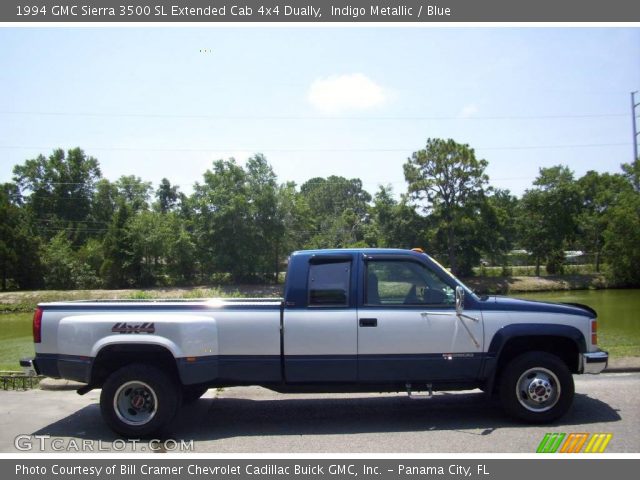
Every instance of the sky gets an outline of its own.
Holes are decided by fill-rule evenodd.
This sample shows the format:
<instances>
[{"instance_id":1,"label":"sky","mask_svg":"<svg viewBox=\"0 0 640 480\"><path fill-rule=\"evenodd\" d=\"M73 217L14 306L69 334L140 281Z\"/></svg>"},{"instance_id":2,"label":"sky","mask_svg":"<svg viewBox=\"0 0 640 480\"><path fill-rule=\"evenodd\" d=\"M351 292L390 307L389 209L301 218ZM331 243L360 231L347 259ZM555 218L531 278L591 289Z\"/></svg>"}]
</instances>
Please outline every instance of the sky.
<instances>
[{"instance_id":1,"label":"sky","mask_svg":"<svg viewBox=\"0 0 640 480\"><path fill-rule=\"evenodd\" d=\"M314 28L221 27L199 28L7 28L0 30L0 182L11 181L13 166L57 148L69 149L78 146L99 160L103 176L113 181L122 175L136 175L157 185L164 176L188 194L216 159L234 157L241 165L253 154L263 152L281 182L295 181L298 185L313 177L335 175L360 179L372 195L380 185L391 185L397 195L406 191L402 166L414 151L424 148L428 138L450 138L475 148L476 156L487 160L490 184L520 195L531 185L541 167L566 164L580 177L588 170L620 172L620 164L633 159L630 91L640 90L640 28L485 28L328 27Z\"/></svg>"}]
</instances>

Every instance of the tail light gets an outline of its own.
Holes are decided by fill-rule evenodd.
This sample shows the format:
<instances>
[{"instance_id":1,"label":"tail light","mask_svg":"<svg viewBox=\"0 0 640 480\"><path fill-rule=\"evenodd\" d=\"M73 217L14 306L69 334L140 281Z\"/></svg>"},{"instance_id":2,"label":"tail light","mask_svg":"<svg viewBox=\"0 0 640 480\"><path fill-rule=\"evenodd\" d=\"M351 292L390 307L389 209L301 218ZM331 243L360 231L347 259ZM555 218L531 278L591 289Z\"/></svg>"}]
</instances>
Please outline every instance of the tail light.
<instances>
[{"instance_id":1,"label":"tail light","mask_svg":"<svg viewBox=\"0 0 640 480\"><path fill-rule=\"evenodd\" d=\"M33 337L34 343L41 343L41 337L42 317L42 313L43 313L41 308L37 308L34 314L33 319Z\"/></svg>"},{"instance_id":2,"label":"tail light","mask_svg":"<svg viewBox=\"0 0 640 480\"><path fill-rule=\"evenodd\" d=\"M598 341L597 330L597 320L592 320L591 327L591 341L592 345L597 345Z\"/></svg>"}]
</instances>

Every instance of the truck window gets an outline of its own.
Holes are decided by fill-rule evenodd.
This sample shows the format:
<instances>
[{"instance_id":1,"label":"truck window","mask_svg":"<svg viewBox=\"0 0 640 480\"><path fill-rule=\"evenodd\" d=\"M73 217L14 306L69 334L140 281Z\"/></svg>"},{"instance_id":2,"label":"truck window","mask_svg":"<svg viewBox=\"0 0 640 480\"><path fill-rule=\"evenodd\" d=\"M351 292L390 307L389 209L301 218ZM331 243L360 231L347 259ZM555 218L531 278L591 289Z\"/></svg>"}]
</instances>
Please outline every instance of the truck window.
<instances>
[{"instance_id":1,"label":"truck window","mask_svg":"<svg viewBox=\"0 0 640 480\"><path fill-rule=\"evenodd\" d=\"M367 261L365 297L365 305L387 305L391 306L408 305L455 305L455 291L433 272L423 265L413 261L378 260Z\"/></svg>"},{"instance_id":2,"label":"truck window","mask_svg":"<svg viewBox=\"0 0 640 480\"><path fill-rule=\"evenodd\" d=\"M309 271L309 306L347 306L351 265L350 262L341 262L337 263L311 264Z\"/></svg>"}]
</instances>

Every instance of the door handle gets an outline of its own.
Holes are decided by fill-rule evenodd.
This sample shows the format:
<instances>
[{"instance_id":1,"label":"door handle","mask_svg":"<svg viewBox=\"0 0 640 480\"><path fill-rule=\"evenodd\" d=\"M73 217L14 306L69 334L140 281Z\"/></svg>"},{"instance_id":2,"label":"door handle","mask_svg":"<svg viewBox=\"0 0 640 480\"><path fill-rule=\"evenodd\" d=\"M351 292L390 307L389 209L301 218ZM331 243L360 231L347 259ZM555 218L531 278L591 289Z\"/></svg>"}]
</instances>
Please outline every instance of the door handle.
<instances>
[{"instance_id":1,"label":"door handle","mask_svg":"<svg viewBox=\"0 0 640 480\"><path fill-rule=\"evenodd\" d=\"M361 318L359 321L359 326L362 327L377 327L377 318Z\"/></svg>"}]
</instances>

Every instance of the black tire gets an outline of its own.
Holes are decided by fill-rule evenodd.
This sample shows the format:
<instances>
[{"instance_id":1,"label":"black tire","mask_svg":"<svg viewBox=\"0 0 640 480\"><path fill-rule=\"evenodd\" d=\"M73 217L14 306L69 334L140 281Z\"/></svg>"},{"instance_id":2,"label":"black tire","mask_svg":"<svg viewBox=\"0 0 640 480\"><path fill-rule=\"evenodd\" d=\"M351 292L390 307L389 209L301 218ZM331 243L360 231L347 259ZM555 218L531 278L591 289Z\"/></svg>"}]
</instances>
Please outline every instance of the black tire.
<instances>
[{"instance_id":1,"label":"black tire","mask_svg":"<svg viewBox=\"0 0 640 480\"><path fill-rule=\"evenodd\" d=\"M101 413L108 426L117 433L125 437L134 438L141 438L160 433L173 419L181 402L181 391L177 383L173 378L157 368L146 364L131 364L116 371L109 376L103 385L100 400Z\"/></svg>"},{"instance_id":2,"label":"black tire","mask_svg":"<svg viewBox=\"0 0 640 480\"><path fill-rule=\"evenodd\" d=\"M548 423L564 415L571 406L574 395L574 384L572 375L566 364L558 357L549 353L540 351L533 351L522 354L511 361L503 370L499 384L499 392L502 405L509 414L516 418L531 423Z\"/></svg>"},{"instance_id":3,"label":"black tire","mask_svg":"<svg viewBox=\"0 0 640 480\"><path fill-rule=\"evenodd\" d=\"M200 398L208 391L209 387L201 385L186 385L182 387L182 400L183 404L188 404L192 403L196 401Z\"/></svg>"}]
</instances>

